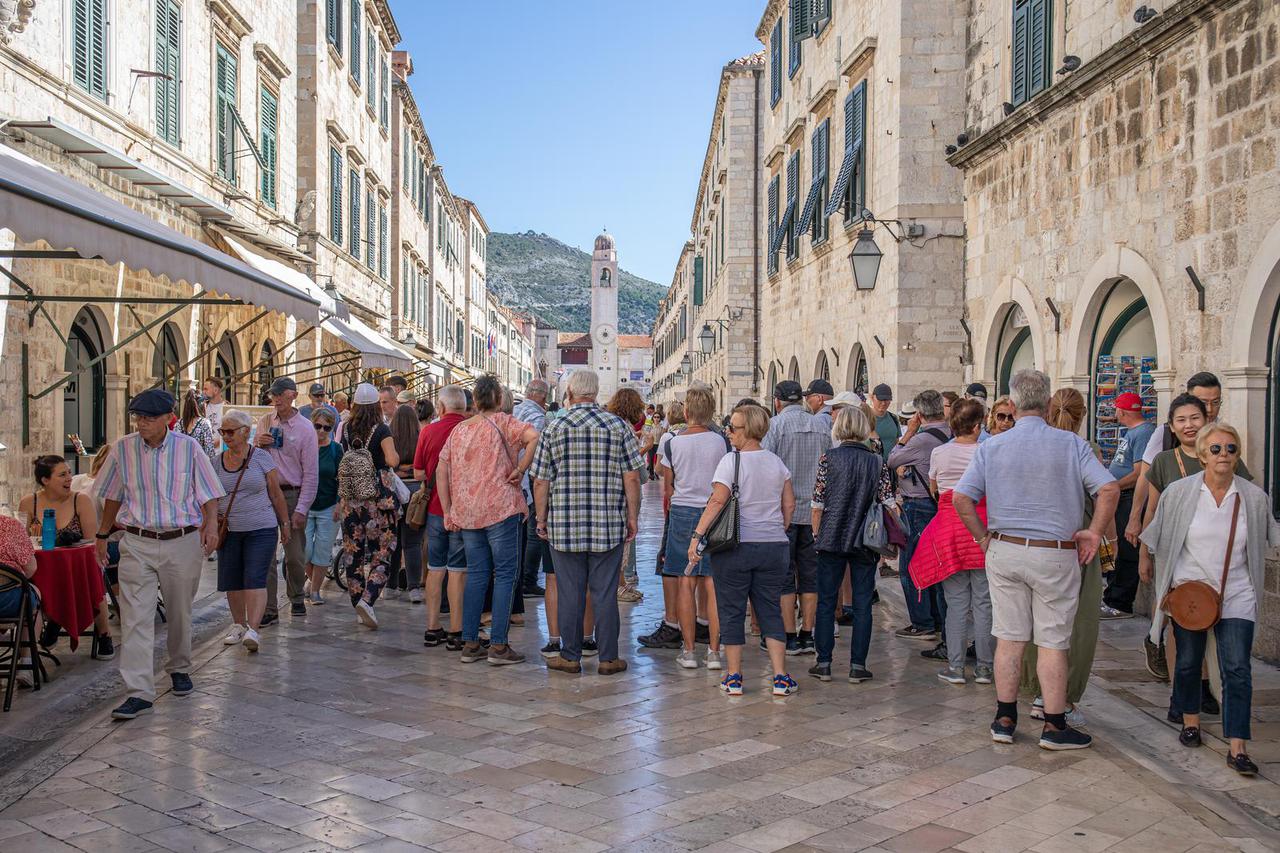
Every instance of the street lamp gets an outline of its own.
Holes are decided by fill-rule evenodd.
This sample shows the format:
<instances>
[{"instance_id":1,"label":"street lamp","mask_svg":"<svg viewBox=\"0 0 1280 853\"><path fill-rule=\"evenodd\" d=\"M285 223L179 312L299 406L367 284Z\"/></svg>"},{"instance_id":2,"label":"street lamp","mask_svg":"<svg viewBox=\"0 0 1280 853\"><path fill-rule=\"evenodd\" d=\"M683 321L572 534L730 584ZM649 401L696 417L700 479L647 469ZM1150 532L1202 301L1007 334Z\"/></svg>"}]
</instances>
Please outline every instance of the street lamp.
<instances>
[{"instance_id":1,"label":"street lamp","mask_svg":"<svg viewBox=\"0 0 1280 853\"><path fill-rule=\"evenodd\" d=\"M883 254L875 242L871 227L863 227L859 232L855 245L849 257L857 291L869 291L874 289L875 284Z\"/></svg>"},{"instance_id":2,"label":"street lamp","mask_svg":"<svg viewBox=\"0 0 1280 853\"><path fill-rule=\"evenodd\" d=\"M690 375L692 371L692 360L690 355L686 353L681 360L679 367L680 373L686 377Z\"/></svg>"},{"instance_id":3,"label":"street lamp","mask_svg":"<svg viewBox=\"0 0 1280 853\"><path fill-rule=\"evenodd\" d=\"M698 336L699 345L702 353L707 354L711 353L714 347L716 340L716 335L709 323L704 323L702 330Z\"/></svg>"},{"instance_id":4,"label":"street lamp","mask_svg":"<svg viewBox=\"0 0 1280 853\"><path fill-rule=\"evenodd\" d=\"M401 339L401 342L405 345L412 348L417 346L417 341L411 330L407 330Z\"/></svg>"}]
</instances>

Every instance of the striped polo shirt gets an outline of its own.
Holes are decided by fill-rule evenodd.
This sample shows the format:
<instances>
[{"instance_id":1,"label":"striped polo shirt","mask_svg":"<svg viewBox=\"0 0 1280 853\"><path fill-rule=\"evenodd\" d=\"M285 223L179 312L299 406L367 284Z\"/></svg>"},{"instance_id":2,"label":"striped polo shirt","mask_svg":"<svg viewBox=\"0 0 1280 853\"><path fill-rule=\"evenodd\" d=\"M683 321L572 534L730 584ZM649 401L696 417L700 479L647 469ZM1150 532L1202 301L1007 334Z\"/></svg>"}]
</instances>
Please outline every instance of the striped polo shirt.
<instances>
[{"instance_id":1,"label":"striped polo shirt","mask_svg":"<svg viewBox=\"0 0 1280 853\"><path fill-rule=\"evenodd\" d=\"M194 438L170 431L159 446L151 448L136 431L118 440L96 481L96 494L100 499L120 502L117 524L158 531L170 530L201 524L203 520L201 508L204 503L221 498L225 493L208 458Z\"/></svg>"}]
</instances>

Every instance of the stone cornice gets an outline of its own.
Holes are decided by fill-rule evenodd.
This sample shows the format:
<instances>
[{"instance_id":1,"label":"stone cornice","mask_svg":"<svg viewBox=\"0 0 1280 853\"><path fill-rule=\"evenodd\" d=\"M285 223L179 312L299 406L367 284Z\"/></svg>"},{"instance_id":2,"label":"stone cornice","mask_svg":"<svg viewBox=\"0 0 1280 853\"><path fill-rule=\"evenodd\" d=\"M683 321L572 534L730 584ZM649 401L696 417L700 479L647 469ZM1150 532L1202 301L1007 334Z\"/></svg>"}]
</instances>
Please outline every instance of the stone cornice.
<instances>
[{"instance_id":1,"label":"stone cornice","mask_svg":"<svg viewBox=\"0 0 1280 853\"><path fill-rule=\"evenodd\" d=\"M946 158L950 166L968 168L995 156L1028 126L1036 126L1051 118L1062 108L1083 100L1143 63L1153 60L1174 43L1191 32L1219 11L1238 4L1244 0L1176 0L1153 21L1134 30L1072 73L1064 80L1053 85L1019 107L1014 113L980 134L957 152Z\"/></svg>"},{"instance_id":2,"label":"stone cornice","mask_svg":"<svg viewBox=\"0 0 1280 853\"><path fill-rule=\"evenodd\" d=\"M846 77L853 76L867 65L874 54L878 43L877 36L867 36L853 49L848 58L841 66L841 76Z\"/></svg>"},{"instance_id":3,"label":"stone cornice","mask_svg":"<svg viewBox=\"0 0 1280 853\"><path fill-rule=\"evenodd\" d=\"M262 66L274 77L279 81L291 75L291 70L280 56L274 52L270 46L262 42L256 42L253 49L254 55Z\"/></svg>"},{"instance_id":4,"label":"stone cornice","mask_svg":"<svg viewBox=\"0 0 1280 853\"><path fill-rule=\"evenodd\" d=\"M249 21L235 8L229 0L206 0L206 5L212 14L227 27L238 38L242 38L251 32L253 28Z\"/></svg>"}]
</instances>

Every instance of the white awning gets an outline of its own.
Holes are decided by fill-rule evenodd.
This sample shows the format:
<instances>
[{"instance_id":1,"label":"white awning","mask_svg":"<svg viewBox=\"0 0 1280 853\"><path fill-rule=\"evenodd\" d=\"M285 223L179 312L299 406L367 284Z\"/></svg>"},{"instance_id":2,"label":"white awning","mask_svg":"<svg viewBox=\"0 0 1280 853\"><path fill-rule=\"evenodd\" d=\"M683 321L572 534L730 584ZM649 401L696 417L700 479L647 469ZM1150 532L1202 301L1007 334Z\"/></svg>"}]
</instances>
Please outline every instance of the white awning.
<instances>
[{"instance_id":1,"label":"white awning","mask_svg":"<svg viewBox=\"0 0 1280 853\"><path fill-rule=\"evenodd\" d=\"M187 236L0 143L0 226L12 230L21 242L45 241L55 250L70 250L83 259L95 258L190 284L194 287L289 315L312 324L320 323L320 303L311 295L193 238Z\"/></svg>"},{"instance_id":2,"label":"white awning","mask_svg":"<svg viewBox=\"0 0 1280 853\"><path fill-rule=\"evenodd\" d=\"M346 303L329 295L311 278L290 265L278 260L260 254L219 229L219 235L228 243L234 254L259 271L286 283L307 294L318 302L322 313L345 321L349 314Z\"/></svg>"},{"instance_id":3,"label":"white awning","mask_svg":"<svg viewBox=\"0 0 1280 853\"><path fill-rule=\"evenodd\" d=\"M362 366L368 368L381 368L395 370L409 370L415 357L380 332L370 327L355 316L351 316L344 320L331 317L320 323L324 330L341 339L362 354Z\"/></svg>"}]
</instances>

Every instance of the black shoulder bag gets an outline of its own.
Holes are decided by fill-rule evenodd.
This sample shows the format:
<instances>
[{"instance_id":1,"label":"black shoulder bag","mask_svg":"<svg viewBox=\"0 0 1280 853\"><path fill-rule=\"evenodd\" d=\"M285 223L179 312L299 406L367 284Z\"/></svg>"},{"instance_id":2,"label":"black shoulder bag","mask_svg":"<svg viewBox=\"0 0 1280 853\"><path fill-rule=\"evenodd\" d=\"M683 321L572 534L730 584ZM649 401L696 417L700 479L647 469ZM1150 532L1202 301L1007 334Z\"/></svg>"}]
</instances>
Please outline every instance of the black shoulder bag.
<instances>
[{"instance_id":1,"label":"black shoulder bag","mask_svg":"<svg viewBox=\"0 0 1280 853\"><path fill-rule=\"evenodd\" d=\"M737 548L739 544L739 489L738 484L740 460L740 452L734 450L734 476L729 499L715 518L703 537L705 544L704 553L713 554Z\"/></svg>"}]
</instances>

